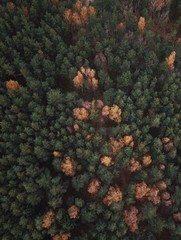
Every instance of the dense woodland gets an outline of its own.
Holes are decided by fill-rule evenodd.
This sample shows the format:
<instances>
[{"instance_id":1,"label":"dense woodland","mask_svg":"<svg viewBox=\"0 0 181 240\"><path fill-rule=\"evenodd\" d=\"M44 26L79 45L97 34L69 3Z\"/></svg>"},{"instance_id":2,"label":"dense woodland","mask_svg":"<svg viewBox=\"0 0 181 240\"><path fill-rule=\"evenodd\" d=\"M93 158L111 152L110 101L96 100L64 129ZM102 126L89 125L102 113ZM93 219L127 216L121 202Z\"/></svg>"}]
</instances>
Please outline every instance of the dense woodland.
<instances>
[{"instance_id":1,"label":"dense woodland","mask_svg":"<svg viewBox=\"0 0 181 240\"><path fill-rule=\"evenodd\" d=\"M181 112L181 2L177 0L53 0L16 0L12 1L0 0L0 119L1 123L0 146L0 240L181 240L181 235Z\"/></svg>"}]
</instances>

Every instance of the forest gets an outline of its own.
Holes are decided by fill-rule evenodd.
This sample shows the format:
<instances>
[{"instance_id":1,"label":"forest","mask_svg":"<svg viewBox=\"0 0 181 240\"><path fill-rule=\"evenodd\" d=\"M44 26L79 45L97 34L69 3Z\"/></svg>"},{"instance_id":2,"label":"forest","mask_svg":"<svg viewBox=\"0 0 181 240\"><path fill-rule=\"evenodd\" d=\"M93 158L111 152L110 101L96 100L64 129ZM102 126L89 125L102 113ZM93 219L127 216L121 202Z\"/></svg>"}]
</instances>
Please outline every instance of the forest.
<instances>
[{"instance_id":1,"label":"forest","mask_svg":"<svg viewBox=\"0 0 181 240\"><path fill-rule=\"evenodd\" d=\"M0 172L0 240L181 240L181 65L181 0L25 0L0 0Z\"/></svg>"}]
</instances>

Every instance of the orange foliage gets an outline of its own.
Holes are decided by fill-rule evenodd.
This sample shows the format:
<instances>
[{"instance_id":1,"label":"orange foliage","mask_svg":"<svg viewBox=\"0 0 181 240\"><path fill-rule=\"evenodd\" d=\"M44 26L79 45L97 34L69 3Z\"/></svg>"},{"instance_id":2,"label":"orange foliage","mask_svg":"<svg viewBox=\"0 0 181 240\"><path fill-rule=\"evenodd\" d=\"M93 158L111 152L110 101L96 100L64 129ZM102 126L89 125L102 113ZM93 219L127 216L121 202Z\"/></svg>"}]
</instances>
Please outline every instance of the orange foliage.
<instances>
[{"instance_id":1,"label":"orange foliage","mask_svg":"<svg viewBox=\"0 0 181 240\"><path fill-rule=\"evenodd\" d=\"M76 26L80 26L81 24L81 19L78 13L77 14L76 12L72 14L72 16L71 20Z\"/></svg>"},{"instance_id":2,"label":"orange foliage","mask_svg":"<svg viewBox=\"0 0 181 240\"><path fill-rule=\"evenodd\" d=\"M77 12L80 12L82 7L83 7L83 5L81 1L82 0L77 0L75 4L73 6L73 10Z\"/></svg>"},{"instance_id":3,"label":"orange foliage","mask_svg":"<svg viewBox=\"0 0 181 240\"><path fill-rule=\"evenodd\" d=\"M63 233L61 234L57 234L51 238L53 239L51 240L68 240L71 236L71 234L69 233Z\"/></svg>"},{"instance_id":4,"label":"orange foliage","mask_svg":"<svg viewBox=\"0 0 181 240\"><path fill-rule=\"evenodd\" d=\"M114 106L110 107L109 116L110 119L118 123L120 123L122 119L121 116L122 111L121 110L117 105L113 104L113 105Z\"/></svg>"},{"instance_id":5,"label":"orange foliage","mask_svg":"<svg viewBox=\"0 0 181 240\"><path fill-rule=\"evenodd\" d=\"M163 143L165 144L169 142L170 140L171 139L167 137L163 137L162 140Z\"/></svg>"},{"instance_id":6,"label":"orange foliage","mask_svg":"<svg viewBox=\"0 0 181 240\"><path fill-rule=\"evenodd\" d=\"M70 9L66 10L66 11L64 15L64 18L66 22L71 23L72 19L72 11L73 10Z\"/></svg>"},{"instance_id":7,"label":"orange foliage","mask_svg":"<svg viewBox=\"0 0 181 240\"><path fill-rule=\"evenodd\" d=\"M131 159L130 161L130 165L128 169L130 172L135 172L141 170L142 168L141 164L139 163L140 162L134 159Z\"/></svg>"},{"instance_id":8,"label":"orange foliage","mask_svg":"<svg viewBox=\"0 0 181 240\"><path fill-rule=\"evenodd\" d=\"M122 119L121 116L121 112L122 114L121 108L120 108L116 105L114 103L112 107L110 107L106 105L102 108L102 116L105 116L109 118L113 121L118 122L116 123L120 123Z\"/></svg>"},{"instance_id":9,"label":"orange foliage","mask_svg":"<svg viewBox=\"0 0 181 240\"><path fill-rule=\"evenodd\" d=\"M76 167L76 163L72 158L68 157L66 157L61 165L61 171L64 172L65 175L69 176L73 176L75 175Z\"/></svg>"},{"instance_id":10,"label":"orange foliage","mask_svg":"<svg viewBox=\"0 0 181 240\"><path fill-rule=\"evenodd\" d=\"M144 198L150 201L155 205L159 203L160 201L159 190L156 186L151 187L147 187L149 186L144 182L140 182L142 183L136 184L136 188L135 191L136 191L135 195L136 199L142 201Z\"/></svg>"},{"instance_id":11,"label":"orange foliage","mask_svg":"<svg viewBox=\"0 0 181 240\"><path fill-rule=\"evenodd\" d=\"M117 154L123 147L128 146L133 147L134 145L133 137L131 135L129 136L124 136L123 139L115 140L117 139L111 138L110 137L109 144L109 145L113 153L113 154ZM104 108L103 107L102 114L107 115L107 112L105 112L109 110L105 108Z\"/></svg>"},{"instance_id":12,"label":"orange foliage","mask_svg":"<svg viewBox=\"0 0 181 240\"><path fill-rule=\"evenodd\" d=\"M43 220L42 227L48 229L49 229L54 222L55 221L54 216L54 214L52 210L50 210L43 216Z\"/></svg>"},{"instance_id":13,"label":"orange foliage","mask_svg":"<svg viewBox=\"0 0 181 240\"><path fill-rule=\"evenodd\" d=\"M163 146L165 151L169 152L169 151L173 149L174 145L173 141L169 138L168 137L164 137L163 139L162 137L162 142L164 145Z\"/></svg>"},{"instance_id":14,"label":"orange foliage","mask_svg":"<svg viewBox=\"0 0 181 240\"><path fill-rule=\"evenodd\" d=\"M72 205L68 210L69 217L72 219L74 219L78 218L78 217L80 210L76 205Z\"/></svg>"},{"instance_id":15,"label":"orange foliage","mask_svg":"<svg viewBox=\"0 0 181 240\"><path fill-rule=\"evenodd\" d=\"M103 203L108 206L112 205L114 203L122 201L122 195L123 195L121 191L118 186L111 186L108 191L107 194L103 200Z\"/></svg>"},{"instance_id":16,"label":"orange foliage","mask_svg":"<svg viewBox=\"0 0 181 240\"><path fill-rule=\"evenodd\" d=\"M67 23L74 27L80 27L87 23L90 15L96 15L96 11L94 7L90 6L89 7L89 3L84 6L80 0L77 0L75 4L73 5L73 9L68 9L65 11L64 18Z\"/></svg>"},{"instance_id":17,"label":"orange foliage","mask_svg":"<svg viewBox=\"0 0 181 240\"><path fill-rule=\"evenodd\" d=\"M89 5L88 11L89 15L94 15L95 16L96 15L96 11L94 7L90 6Z\"/></svg>"},{"instance_id":18,"label":"orange foliage","mask_svg":"<svg viewBox=\"0 0 181 240\"><path fill-rule=\"evenodd\" d=\"M139 161L135 159L131 159L130 161L130 165L128 169L131 173L132 172L138 171L142 169L142 167L146 167L151 164L152 160L150 155L145 155L144 157L143 155L142 162L143 164L141 165ZM143 186L145 185L140 185Z\"/></svg>"},{"instance_id":19,"label":"orange foliage","mask_svg":"<svg viewBox=\"0 0 181 240\"><path fill-rule=\"evenodd\" d=\"M83 22L87 22L88 20L88 12L86 7L85 6L81 8L80 14L80 18L82 21Z\"/></svg>"},{"instance_id":20,"label":"orange foliage","mask_svg":"<svg viewBox=\"0 0 181 240\"><path fill-rule=\"evenodd\" d=\"M174 51L167 57L166 57L165 61L166 59L166 64L168 68L168 69L173 70L174 68L174 64L176 56L176 52Z\"/></svg>"},{"instance_id":21,"label":"orange foliage","mask_svg":"<svg viewBox=\"0 0 181 240\"><path fill-rule=\"evenodd\" d=\"M73 79L74 87L78 89L83 86L84 78L81 72L79 71L78 70L76 77Z\"/></svg>"},{"instance_id":22,"label":"orange foliage","mask_svg":"<svg viewBox=\"0 0 181 240\"><path fill-rule=\"evenodd\" d=\"M83 74L84 74L87 79L90 86L91 86L92 90L96 90L98 87L98 80L95 78L96 72L94 69L89 69L91 68L84 69L82 66L81 70Z\"/></svg>"},{"instance_id":23,"label":"orange foliage","mask_svg":"<svg viewBox=\"0 0 181 240\"><path fill-rule=\"evenodd\" d=\"M124 220L126 224L129 228L130 231L132 232L136 232L138 229L138 225L141 219L141 215L139 213L138 209L136 207L132 206L130 206L129 210L124 210L123 214Z\"/></svg>"},{"instance_id":24,"label":"orange foliage","mask_svg":"<svg viewBox=\"0 0 181 240\"><path fill-rule=\"evenodd\" d=\"M150 155L145 155L145 157L144 155L142 160L143 162L143 166L145 167L151 164L152 163L152 159Z\"/></svg>"},{"instance_id":25,"label":"orange foliage","mask_svg":"<svg viewBox=\"0 0 181 240\"><path fill-rule=\"evenodd\" d=\"M131 135L127 135L123 137L123 141L125 146L129 146L133 147L134 145L133 137Z\"/></svg>"},{"instance_id":26,"label":"orange foliage","mask_svg":"<svg viewBox=\"0 0 181 240\"><path fill-rule=\"evenodd\" d=\"M18 91L19 90L21 86L18 82L19 81L12 80L8 80L10 81L6 81L6 88L11 91Z\"/></svg>"},{"instance_id":27,"label":"orange foliage","mask_svg":"<svg viewBox=\"0 0 181 240\"><path fill-rule=\"evenodd\" d=\"M96 71L93 69L81 67L80 70L81 71L78 71L76 76L73 80L74 86L75 88L79 89L84 86L83 85L85 82L85 84L88 83L90 87L91 87L93 91L97 90L98 86L98 81L95 77Z\"/></svg>"},{"instance_id":28,"label":"orange foliage","mask_svg":"<svg viewBox=\"0 0 181 240\"><path fill-rule=\"evenodd\" d=\"M138 27L139 31L144 32L145 28L145 18L144 17L140 17L138 23Z\"/></svg>"},{"instance_id":29,"label":"orange foliage","mask_svg":"<svg viewBox=\"0 0 181 240\"><path fill-rule=\"evenodd\" d=\"M62 153L58 151L53 151L53 156L56 157L61 157Z\"/></svg>"},{"instance_id":30,"label":"orange foliage","mask_svg":"<svg viewBox=\"0 0 181 240\"><path fill-rule=\"evenodd\" d=\"M146 183L142 182L137 184L136 185L136 190L135 188L136 191L135 196L137 200L141 200L146 196L150 189L147 185Z\"/></svg>"},{"instance_id":31,"label":"orange foliage","mask_svg":"<svg viewBox=\"0 0 181 240\"><path fill-rule=\"evenodd\" d=\"M89 183L87 191L91 194L95 194L99 191L101 184L101 183L98 179L94 179Z\"/></svg>"},{"instance_id":32,"label":"orange foliage","mask_svg":"<svg viewBox=\"0 0 181 240\"><path fill-rule=\"evenodd\" d=\"M84 108L76 108L74 109L73 110L73 114L76 119L83 121L85 121L89 119L89 112Z\"/></svg>"},{"instance_id":33,"label":"orange foliage","mask_svg":"<svg viewBox=\"0 0 181 240\"><path fill-rule=\"evenodd\" d=\"M160 196L158 195L159 193L159 189L158 188L154 186L155 187L150 188L150 190L146 195L147 199L150 201L155 205L160 203Z\"/></svg>"},{"instance_id":34,"label":"orange foliage","mask_svg":"<svg viewBox=\"0 0 181 240\"><path fill-rule=\"evenodd\" d=\"M86 76L88 78L94 78L96 73L97 72L93 69L88 68L84 69L85 68L81 67L81 71L83 71L83 72Z\"/></svg>"},{"instance_id":35,"label":"orange foliage","mask_svg":"<svg viewBox=\"0 0 181 240\"><path fill-rule=\"evenodd\" d=\"M101 160L101 164L106 166L107 167L112 166L114 163L111 157L107 156L103 156L102 158L101 156L100 162Z\"/></svg>"},{"instance_id":36,"label":"orange foliage","mask_svg":"<svg viewBox=\"0 0 181 240\"><path fill-rule=\"evenodd\" d=\"M117 32L118 31L121 30L125 27L125 23L124 22L120 22L116 27Z\"/></svg>"}]
</instances>

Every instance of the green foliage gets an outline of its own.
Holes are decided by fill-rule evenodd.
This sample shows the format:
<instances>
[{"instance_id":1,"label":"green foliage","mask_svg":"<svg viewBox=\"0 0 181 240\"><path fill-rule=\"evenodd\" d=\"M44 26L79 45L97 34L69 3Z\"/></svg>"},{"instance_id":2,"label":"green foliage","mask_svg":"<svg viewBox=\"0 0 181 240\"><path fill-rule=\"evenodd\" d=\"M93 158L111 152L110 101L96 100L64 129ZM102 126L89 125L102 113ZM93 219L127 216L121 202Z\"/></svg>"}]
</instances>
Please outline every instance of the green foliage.
<instances>
[{"instance_id":1,"label":"green foliage","mask_svg":"<svg viewBox=\"0 0 181 240\"><path fill-rule=\"evenodd\" d=\"M176 41L171 42L168 37L176 38L176 28L168 35L164 36L154 29L155 13L150 14L149 1L134 1L103 0L89 1L96 8L97 16L91 16L87 23L79 29L74 29L63 20L66 9L71 8L75 1L55 1L51 0L16 1L12 2L3 0L0 6L0 118L1 134L0 147L1 155L0 162L1 170L0 179L0 236L1 240L39 240L50 239L58 233L71 232L71 239L79 240L105 240L166 239L181 239L180 223L173 220L173 214L181 211L181 174L179 173L181 161L180 154L180 106L181 98L180 63L181 55L179 45ZM100 100L109 107L115 104L121 109L121 122L117 123L102 115L102 106L89 109L89 120L81 121L74 116L73 109L82 107L82 102ZM144 182L150 187L156 187L159 181L164 181L167 185L167 190L159 190L158 197L165 191L171 194L171 204L168 208L162 198L159 204L154 204L145 197L141 200L136 199L135 194L136 184ZM72 82L81 66L96 70L95 77L98 81L98 90L82 89L75 89ZM138 233L131 232L124 219L122 212L130 206L136 206L141 217L138 226ZM123 195L119 200L109 205L104 201L111 186L117 186ZM174 0L170 7L170 20L177 29L180 21L178 16L180 1ZM110 147L110 137L122 142L125 136L133 136L133 142L122 146L115 154ZM75 162L75 173L70 176L62 166L67 156ZM173 70L168 70L164 60L173 51L177 51ZM44 215L51 210L54 214L54 220L49 228L43 227ZM19 82L20 88L17 92L7 88L7 82L11 79ZM145 16L146 26L144 33L138 31L137 23L140 16ZM79 211L77 218L71 218L68 210L71 205L76 205ZM98 190L92 194L89 190L91 181L96 179L99 183ZM139 162L141 169L131 172L129 168L133 159ZM111 166L105 166L100 160L104 155L112 159ZM147 166L143 166L143 155L150 155L152 160ZM124 29L116 30L117 24L124 22ZM164 144L163 137L168 137L170 142Z\"/></svg>"}]
</instances>

